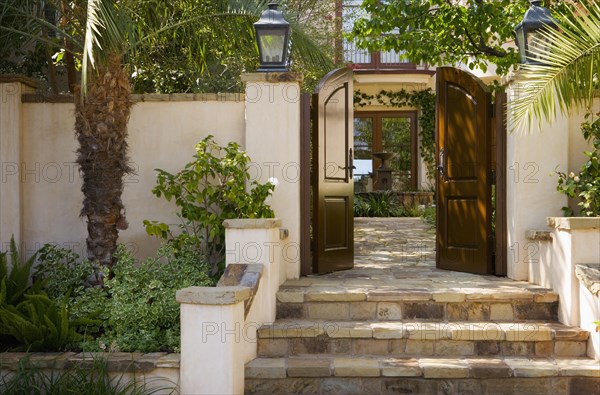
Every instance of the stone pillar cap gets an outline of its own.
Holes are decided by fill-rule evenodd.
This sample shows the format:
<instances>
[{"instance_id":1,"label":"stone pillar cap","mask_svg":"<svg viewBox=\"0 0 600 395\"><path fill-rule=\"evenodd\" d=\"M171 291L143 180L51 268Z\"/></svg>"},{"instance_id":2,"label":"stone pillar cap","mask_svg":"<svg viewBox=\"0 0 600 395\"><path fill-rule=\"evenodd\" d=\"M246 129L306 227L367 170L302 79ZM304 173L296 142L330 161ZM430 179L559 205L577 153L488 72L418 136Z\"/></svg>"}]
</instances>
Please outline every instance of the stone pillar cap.
<instances>
[{"instance_id":1,"label":"stone pillar cap","mask_svg":"<svg viewBox=\"0 0 600 395\"><path fill-rule=\"evenodd\" d=\"M210 305L229 305L242 302L251 297L251 290L249 287L237 286L213 287L201 287L195 286L182 289L176 292L176 299L178 303L185 304Z\"/></svg>"},{"instance_id":2,"label":"stone pillar cap","mask_svg":"<svg viewBox=\"0 0 600 395\"><path fill-rule=\"evenodd\" d=\"M274 83L297 82L302 82L304 78L303 74L294 72L259 72L255 73L245 73L241 75L241 80L244 82L263 82Z\"/></svg>"},{"instance_id":3,"label":"stone pillar cap","mask_svg":"<svg viewBox=\"0 0 600 395\"><path fill-rule=\"evenodd\" d=\"M268 229L281 227L281 220L277 218L256 218L252 219L230 219L224 220L223 224L225 228L232 229Z\"/></svg>"}]
</instances>

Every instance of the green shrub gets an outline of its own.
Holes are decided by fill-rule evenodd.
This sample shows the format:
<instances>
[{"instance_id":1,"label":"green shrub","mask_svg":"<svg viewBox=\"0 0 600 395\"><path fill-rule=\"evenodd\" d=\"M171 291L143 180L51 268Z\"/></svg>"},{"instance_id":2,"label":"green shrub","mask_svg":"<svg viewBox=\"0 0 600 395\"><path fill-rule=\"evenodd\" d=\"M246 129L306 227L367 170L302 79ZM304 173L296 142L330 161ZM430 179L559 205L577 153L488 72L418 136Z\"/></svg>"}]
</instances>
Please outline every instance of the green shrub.
<instances>
[{"instance_id":1,"label":"green shrub","mask_svg":"<svg viewBox=\"0 0 600 395\"><path fill-rule=\"evenodd\" d=\"M214 275L224 260L224 231L223 223L224 219L241 218L270 218L275 215L265 201L275 188L271 183L261 184L250 180L249 166L250 158L240 149L238 144L230 142L225 148L214 143L213 136L209 136L196 145L196 154L193 161L187 164L182 170L175 174L158 169L157 185L152 192L158 197L163 197L169 201L173 199L179 210L178 215L180 219L179 234L175 234L167 224L154 221L144 221L147 233L167 240L178 249L188 239L192 241L198 250L205 254ZM249 181L249 192L245 189Z\"/></svg>"},{"instance_id":2,"label":"green shrub","mask_svg":"<svg viewBox=\"0 0 600 395\"><path fill-rule=\"evenodd\" d=\"M15 350L38 351L62 351L82 340L83 336L78 331L88 325L99 325L98 321L90 319L71 320L68 313L66 296L60 304L50 298L44 293L37 294L25 294L25 300L15 306L9 305L0 305L0 334L12 336L21 346Z\"/></svg>"},{"instance_id":3,"label":"green shrub","mask_svg":"<svg viewBox=\"0 0 600 395\"><path fill-rule=\"evenodd\" d=\"M38 252L38 263L35 268L33 278L37 280L43 280L43 288L50 297L55 298L59 298L67 294L75 296L81 293L88 284L88 281L94 273L93 265L90 261L86 260L81 261L79 255L71 250L50 244L45 244Z\"/></svg>"},{"instance_id":4,"label":"green shrub","mask_svg":"<svg viewBox=\"0 0 600 395\"><path fill-rule=\"evenodd\" d=\"M212 286L215 282L208 276L208 269L203 255L196 250L190 241L186 241L177 251L169 243L159 250L157 257L151 257L136 265L131 252L121 245L117 251L117 263L114 267L114 277L105 282L110 299L107 327L107 332L98 339L99 349L132 352L178 351L180 334L179 306L175 298L176 290L190 286Z\"/></svg>"},{"instance_id":5,"label":"green shrub","mask_svg":"<svg viewBox=\"0 0 600 395\"><path fill-rule=\"evenodd\" d=\"M30 277L31 269L36 258L36 253L26 261L22 260L12 236L8 252L0 252L0 304L16 305L23 301L26 293L36 293L43 287L41 282L30 284ZM11 269L9 273L9 257Z\"/></svg>"},{"instance_id":6,"label":"green shrub","mask_svg":"<svg viewBox=\"0 0 600 395\"><path fill-rule=\"evenodd\" d=\"M421 215L421 210L419 206L409 207L405 206L400 202L396 193L392 191L378 191L367 194L366 196L355 195L354 202L354 217L412 217Z\"/></svg>"},{"instance_id":7,"label":"green shrub","mask_svg":"<svg viewBox=\"0 0 600 395\"><path fill-rule=\"evenodd\" d=\"M58 301L50 298L42 289L45 281L37 281L30 285L30 277L33 263L36 257L37 253L26 261L22 261L15 244L14 239L11 239L10 248L11 268L8 272L7 253L3 252L0 256L0 334L4 341L7 337L9 343L19 344L14 348L31 351L53 351L62 350L76 342L80 341L82 337L79 331L83 330L88 325L96 325L100 323L88 317L83 317L76 320L69 317L67 305L69 292Z\"/></svg>"},{"instance_id":8,"label":"green shrub","mask_svg":"<svg viewBox=\"0 0 600 395\"><path fill-rule=\"evenodd\" d=\"M425 207L421 215L421 216L425 222L429 225L434 228L436 227L436 207L434 206L429 206Z\"/></svg>"}]
</instances>

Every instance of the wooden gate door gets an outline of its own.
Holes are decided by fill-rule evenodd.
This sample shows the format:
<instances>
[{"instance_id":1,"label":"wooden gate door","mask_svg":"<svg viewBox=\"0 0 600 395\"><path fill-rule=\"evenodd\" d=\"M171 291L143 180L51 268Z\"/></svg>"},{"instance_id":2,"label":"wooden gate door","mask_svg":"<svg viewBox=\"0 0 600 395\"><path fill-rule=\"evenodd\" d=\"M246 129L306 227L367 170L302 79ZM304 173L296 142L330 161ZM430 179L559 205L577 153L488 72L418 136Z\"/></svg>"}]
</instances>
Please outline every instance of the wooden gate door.
<instances>
[{"instance_id":1,"label":"wooden gate door","mask_svg":"<svg viewBox=\"0 0 600 395\"><path fill-rule=\"evenodd\" d=\"M352 268L354 259L353 226L353 198L354 192L353 175L353 75L350 69L338 69L329 73L319 83L312 98L313 124L313 163L312 167L313 177L313 221L312 226L314 246L313 255L313 273L324 273Z\"/></svg>"},{"instance_id":2,"label":"wooden gate door","mask_svg":"<svg viewBox=\"0 0 600 395\"><path fill-rule=\"evenodd\" d=\"M491 95L481 81L469 73L455 68L443 67L437 71L437 159L438 163L437 190L437 267L443 269L482 274L493 274L492 254L493 246L491 223L492 216L491 193L492 176L491 167L491 135L492 113Z\"/></svg>"}]
</instances>

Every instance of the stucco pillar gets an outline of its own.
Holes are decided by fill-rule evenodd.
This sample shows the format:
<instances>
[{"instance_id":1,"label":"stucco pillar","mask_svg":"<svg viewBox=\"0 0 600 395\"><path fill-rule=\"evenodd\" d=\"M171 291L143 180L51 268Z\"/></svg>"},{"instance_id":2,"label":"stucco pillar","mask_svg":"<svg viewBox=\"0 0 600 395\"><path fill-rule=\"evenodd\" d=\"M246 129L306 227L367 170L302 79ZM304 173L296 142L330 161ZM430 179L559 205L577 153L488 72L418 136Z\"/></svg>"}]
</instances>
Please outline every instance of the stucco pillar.
<instances>
[{"instance_id":1,"label":"stucco pillar","mask_svg":"<svg viewBox=\"0 0 600 395\"><path fill-rule=\"evenodd\" d=\"M176 291L176 298L180 305L181 335L180 392L184 394L244 394L244 360L243 356L244 346L244 301L250 297L250 288L238 286L231 287L191 287Z\"/></svg>"},{"instance_id":2,"label":"stucco pillar","mask_svg":"<svg viewBox=\"0 0 600 395\"><path fill-rule=\"evenodd\" d=\"M283 281L287 278L298 278L300 274L300 198L309 199L300 195L300 85L303 79L301 75L293 73L253 73L243 75L242 79L246 84L245 98L246 108L245 149L253 163L251 167L252 178L262 183L272 180L276 185L273 195L268 203L282 223L282 227L289 231L289 237L281 242L282 266L279 279Z\"/></svg>"},{"instance_id":3,"label":"stucco pillar","mask_svg":"<svg viewBox=\"0 0 600 395\"><path fill-rule=\"evenodd\" d=\"M508 109L507 120L509 131L507 138L507 241L507 260L508 278L529 281L529 262L537 252L537 243L527 239L526 232L531 229L543 229L546 225L546 217L560 216L562 207L568 205L566 196L556 191L557 177L549 175L557 168L567 170L569 146L569 119L560 113L552 123L543 122L540 130L534 118L531 130L523 126L515 127L511 118L510 103L519 97L516 85L510 85L508 89Z\"/></svg>"},{"instance_id":4,"label":"stucco pillar","mask_svg":"<svg viewBox=\"0 0 600 395\"><path fill-rule=\"evenodd\" d=\"M280 235L281 219L231 219L224 221L226 252L226 266L233 263L252 264L263 264L263 272L260 287L260 292L256 295L255 304L260 307L257 316L252 317L252 321L263 323L274 321L276 316L276 294L280 286L281 246L285 238Z\"/></svg>"},{"instance_id":5,"label":"stucco pillar","mask_svg":"<svg viewBox=\"0 0 600 395\"><path fill-rule=\"evenodd\" d=\"M22 128L22 108L21 97L22 93L31 92L36 85L35 82L22 77L10 76L0 76L0 213L0 246L2 250L6 250L12 235L19 246L21 242L22 208L21 183L22 149L21 144L22 138L21 134Z\"/></svg>"}]
</instances>

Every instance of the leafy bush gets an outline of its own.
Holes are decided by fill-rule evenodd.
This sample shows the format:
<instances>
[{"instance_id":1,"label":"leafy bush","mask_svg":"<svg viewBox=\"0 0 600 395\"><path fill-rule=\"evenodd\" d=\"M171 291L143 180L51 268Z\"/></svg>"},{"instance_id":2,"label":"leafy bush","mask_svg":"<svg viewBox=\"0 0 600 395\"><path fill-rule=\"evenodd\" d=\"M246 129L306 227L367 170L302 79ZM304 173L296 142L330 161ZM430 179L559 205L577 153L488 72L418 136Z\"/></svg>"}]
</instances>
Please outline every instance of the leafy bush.
<instances>
[{"instance_id":1,"label":"leafy bush","mask_svg":"<svg viewBox=\"0 0 600 395\"><path fill-rule=\"evenodd\" d=\"M580 209L580 214L584 216L600 216L600 117L593 121L587 121L582 124L582 132L584 137L587 141L592 143L593 150L583 153L589 158L583 166L578 174L572 172L568 175L562 172L556 172L559 177L558 179L557 190L571 198L575 198L579 200L578 205ZM573 215L575 211L568 207L562 207L566 215ZM591 118L591 114L587 114L586 119Z\"/></svg>"},{"instance_id":2,"label":"leafy bush","mask_svg":"<svg viewBox=\"0 0 600 395\"><path fill-rule=\"evenodd\" d=\"M354 202L354 217L412 217L421 215L421 209L417 206L411 207L405 206L400 202L396 193L392 191L380 191L367 194L366 196L355 195Z\"/></svg>"},{"instance_id":3,"label":"leafy bush","mask_svg":"<svg viewBox=\"0 0 600 395\"><path fill-rule=\"evenodd\" d=\"M67 301L65 297L59 306L55 300L50 299L44 292L37 294L25 294L25 300L15 306L5 305L0 305L0 334L12 336L21 346L16 349L31 351L64 350L83 339L83 336L77 331L88 325L98 325L97 321L89 319L70 320L67 308Z\"/></svg>"},{"instance_id":4,"label":"leafy bush","mask_svg":"<svg viewBox=\"0 0 600 395\"><path fill-rule=\"evenodd\" d=\"M13 237L11 237L9 252L0 252L0 304L16 305L25 299L24 297L27 292L36 293L41 289L42 284L38 283L30 285L30 275L31 269L36 258L36 253L26 261L22 261ZM9 257L11 269L9 273Z\"/></svg>"},{"instance_id":5,"label":"leafy bush","mask_svg":"<svg viewBox=\"0 0 600 395\"><path fill-rule=\"evenodd\" d=\"M249 169L250 159L240 148L238 144L230 142L225 148L214 143L213 136L208 136L196 145L196 154L193 161L187 164L182 170L175 174L158 169L157 185L152 192L158 197L163 197L169 201L174 200L179 209L178 216L180 220L179 229L181 233L176 235L166 223L144 220L147 233L165 239L178 248L189 239L205 255L214 275L224 259L224 239L225 231L223 225L224 219L241 218L270 218L275 215L265 201L275 188L271 183L261 184L255 181L251 181L247 192L246 184L250 179Z\"/></svg>"},{"instance_id":6,"label":"leafy bush","mask_svg":"<svg viewBox=\"0 0 600 395\"><path fill-rule=\"evenodd\" d=\"M136 264L132 255L124 246L119 246L117 253L117 263L114 267L114 277L105 282L110 299L107 327L107 332L98 339L99 348L130 352L179 351L180 328L179 306L175 298L176 290L190 286L211 286L215 283L208 275L208 269L202 254L197 251L188 239L176 252L175 248L168 244L161 248L157 256Z\"/></svg>"},{"instance_id":7,"label":"leafy bush","mask_svg":"<svg viewBox=\"0 0 600 395\"><path fill-rule=\"evenodd\" d=\"M42 289L44 282L39 280L30 285L31 270L36 254L26 261L21 260L13 238L10 245L11 269L9 274L6 251L0 254L0 335L9 339L7 343L18 343L17 348L31 351L46 350L62 350L83 338L79 332L86 326L100 323L87 317L76 320L70 318L68 313L67 304L68 296L63 297L60 302L50 298Z\"/></svg>"},{"instance_id":8,"label":"leafy bush","mask_svg":"<svg viewBox=\"0 0 600 395\"><path fill-rule=\"evenodd\" d=\"M82 292L88 283L89 278L95 273L91 262L87 260L81 261L79 255L71 250L50 244L45 244L38 252L38 263L34 270L33 277L36 280L43 280L43 288L50 297L55 298L59 298L67 294L75 296Z\"/></svg>"},{"instance_id":9,"label":"leafy bush","mask_svg":"<svg viewBox=\"0 0 600 395\"><path fill-rule=\"evenodd\" d=\"M426 206L422 212L421 216L425 222L429 225L434 228L436 227L436 207L434 206Z\"/></svg>"}]
</instances>

